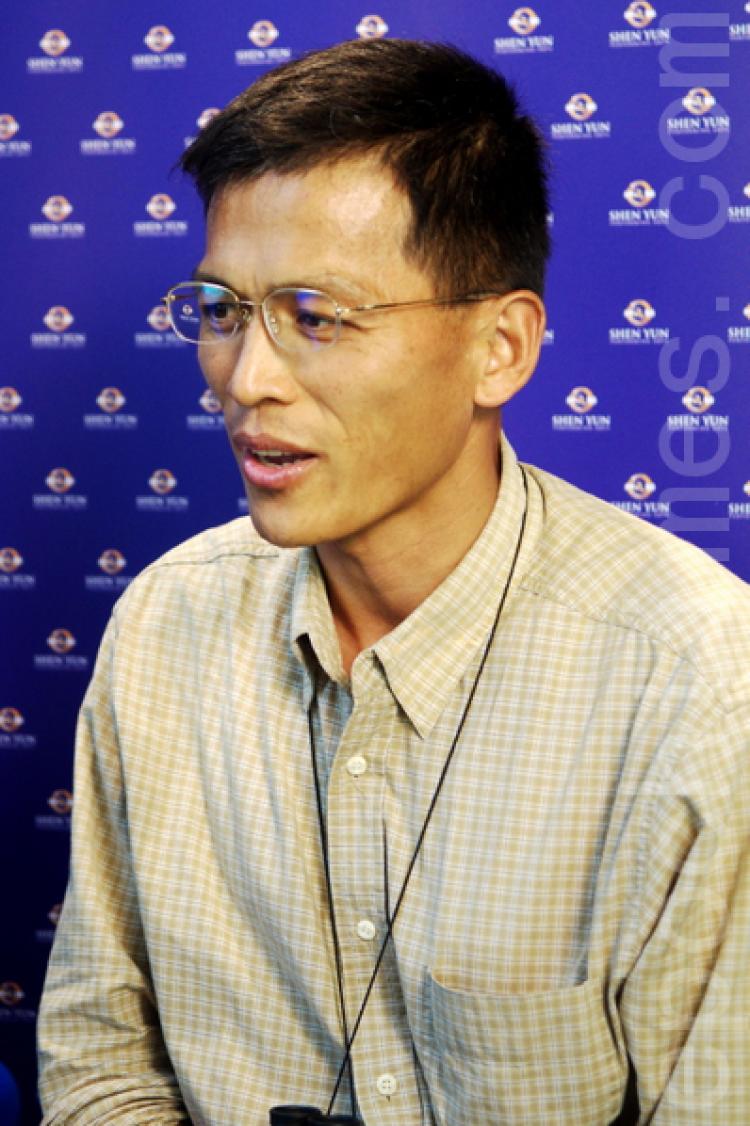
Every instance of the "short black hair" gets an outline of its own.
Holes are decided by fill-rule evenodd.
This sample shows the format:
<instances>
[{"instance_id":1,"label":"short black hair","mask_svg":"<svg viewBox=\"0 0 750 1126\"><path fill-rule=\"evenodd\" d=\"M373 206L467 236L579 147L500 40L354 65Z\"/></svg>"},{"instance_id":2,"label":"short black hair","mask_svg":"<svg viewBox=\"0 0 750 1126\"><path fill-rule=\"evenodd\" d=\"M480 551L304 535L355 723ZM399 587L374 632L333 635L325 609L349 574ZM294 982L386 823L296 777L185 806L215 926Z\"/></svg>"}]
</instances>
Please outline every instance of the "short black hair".
<instances>
[{"instance_id":1,"label":"short black hair","mask_svg":"<svg viewBox=\"0 0 750 1126\"><path fill-rule=\"evenodd\" d=\"M356 155L375 154L410 200L412 219L404 247L405 255L433 277L438 295L449 296L491 290L529 289L541 295L549 250L547 170L544 145L533 121L521 112L515 92L501 75L453 46L409 40L385 39L346 42L302 56L264 75L213 118L184 153L178 164L194 179L207 211L217 191L268 173L294 173Z\"/></svg>"}]
</instances>

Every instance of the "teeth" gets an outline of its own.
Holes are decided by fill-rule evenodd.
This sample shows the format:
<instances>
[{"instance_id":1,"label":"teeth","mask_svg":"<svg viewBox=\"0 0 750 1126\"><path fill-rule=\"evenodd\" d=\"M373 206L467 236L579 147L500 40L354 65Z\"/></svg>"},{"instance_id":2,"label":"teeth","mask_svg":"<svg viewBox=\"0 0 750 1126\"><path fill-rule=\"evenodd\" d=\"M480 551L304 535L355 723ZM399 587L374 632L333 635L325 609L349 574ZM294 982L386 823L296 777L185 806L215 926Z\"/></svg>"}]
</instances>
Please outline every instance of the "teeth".
<instances>
[{"instance_id":1,"label":"teeth","mask_svg":"<svg viewBox=\"0 0 750 1126\"><path fill-rule=\"evenodd\" d=\"M262 464L271 465L276 465L296 460L301 456L284 451L278 450L265 450L263 451L255 451L255 456Z\"/></svg>"}]
</instances>

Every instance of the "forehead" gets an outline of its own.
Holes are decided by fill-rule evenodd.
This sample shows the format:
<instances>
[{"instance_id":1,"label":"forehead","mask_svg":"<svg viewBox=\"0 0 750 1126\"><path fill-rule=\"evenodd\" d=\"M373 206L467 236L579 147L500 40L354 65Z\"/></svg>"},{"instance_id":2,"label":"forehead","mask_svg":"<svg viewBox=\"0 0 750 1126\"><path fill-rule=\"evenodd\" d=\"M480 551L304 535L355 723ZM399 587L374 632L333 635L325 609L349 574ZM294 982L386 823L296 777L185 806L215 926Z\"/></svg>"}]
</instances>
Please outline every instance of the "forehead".
<instances>
[{"instance_id":1,"label":"forehead","mask_svg":"<svg viewBox=\"0 0 750 1126\"><path fill-rule=\"evenodd\" d=\"M372 158L364 157L316 166L308 171L281 174L268 172L253 180L227 186L214 198L207 219L206 251L201 268L246 288L310 280L320 274L340 275L376 287L399 280L401 274L421 273L407 262L402 250L411 215L407 197L394 183L391 173Z\"/></svg>"}]
</instances>

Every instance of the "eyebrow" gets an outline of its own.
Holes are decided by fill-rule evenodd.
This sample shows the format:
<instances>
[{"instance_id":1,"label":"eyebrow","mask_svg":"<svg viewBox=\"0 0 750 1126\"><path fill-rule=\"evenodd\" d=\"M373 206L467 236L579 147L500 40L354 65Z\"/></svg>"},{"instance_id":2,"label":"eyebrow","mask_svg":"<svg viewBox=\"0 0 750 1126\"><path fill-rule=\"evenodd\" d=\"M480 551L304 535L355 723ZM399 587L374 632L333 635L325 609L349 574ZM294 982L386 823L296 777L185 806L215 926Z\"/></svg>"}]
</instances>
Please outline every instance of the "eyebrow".
<instances>
[{"instance_id":1,"label":"eyebrow","mask_svg":"<svg viewBox=\"0 0 750 1126\"><path fill-rule=\"evenodd\" d=\"M228 288L231 288L225 280L202 270L198 267L195 267L191 274L191 280L196 281L200 281L222 285Z\"/></svg>"},{"instance_id":2,"label":"eyebrow","mask_svg":"<svg viewBox=\"0 0 750 1126\"><path fill-rule=\"evenodd\" d=\"M348 293L353 300L371 304L375 300L385 300L386 296L375 286L366 289L352 279L337 275L324 274L320 278L284 280L273 286L272 289L294 288L305 289L317 289L325 292L336 298L337 294L344 301L349 301ZM195 266L191 275L191 280L224 286L242 298L242 293L225 279Z\"/></svg>"}]
</instances>

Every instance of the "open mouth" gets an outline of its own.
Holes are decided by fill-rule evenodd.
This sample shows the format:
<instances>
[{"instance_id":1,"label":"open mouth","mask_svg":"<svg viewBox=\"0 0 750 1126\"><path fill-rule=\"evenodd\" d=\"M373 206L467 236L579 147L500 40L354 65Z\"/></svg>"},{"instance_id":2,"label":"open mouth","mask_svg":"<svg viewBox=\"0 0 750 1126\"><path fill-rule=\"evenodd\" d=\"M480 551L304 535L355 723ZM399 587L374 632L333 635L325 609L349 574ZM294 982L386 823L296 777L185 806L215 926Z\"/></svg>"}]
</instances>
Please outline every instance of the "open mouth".
<instances>
[{"instance_id":1,"label":"open mouth","mask_svg":"<svg viewBox=\"0 0 750 1126\"><path fill-rule=\"evenodd\" d=\"M294 453L278 450L254 450L251 455L262 464L272 467L276 467L294 463L308 458L313 455L301 453Z\"/></svg>"}]
</instances>

